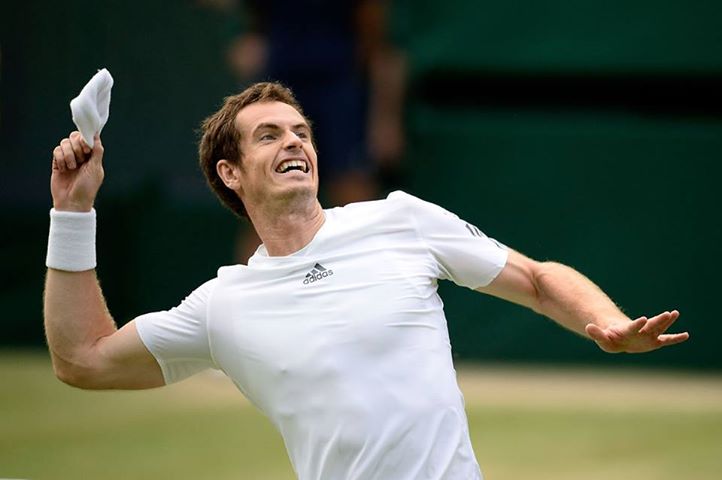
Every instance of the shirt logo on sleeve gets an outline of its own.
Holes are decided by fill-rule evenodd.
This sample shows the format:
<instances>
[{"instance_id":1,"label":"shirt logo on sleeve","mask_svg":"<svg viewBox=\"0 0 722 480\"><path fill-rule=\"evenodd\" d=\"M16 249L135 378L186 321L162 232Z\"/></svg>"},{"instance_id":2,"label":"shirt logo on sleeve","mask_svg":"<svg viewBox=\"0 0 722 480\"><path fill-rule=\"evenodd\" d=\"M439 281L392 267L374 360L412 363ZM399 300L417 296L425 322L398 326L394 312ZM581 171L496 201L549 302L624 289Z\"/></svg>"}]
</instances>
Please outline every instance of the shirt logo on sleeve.
<instances>
[{"instance_id":1,"label":"shirt logo on sleeve","mask_svg":"<svg viewBox=\"0 0 722 480\"><path fill-rule=\"evenodd\" d=\"M465 222L465 226L473 236L481 238L486 238L486 235L485 235L475 226Z\"/></svg>"},{"instance_id":2,"label":"shirt logo on sleeve","mask_svg":"<svg viewBox=\"0 0 722 480\"><path fill-rule=\"evenodd\" d=\"M303 282L304 285L310 284L324 279L328 277L333 275L333 270L323 267L320 263L316 263L309 273L307 273Z\"/></svg>"},{"instance_id":3,"label":"shirt logo on sleeve","mask_svg":"<svg viewBox=\"0 0 722 480\"><path fill-rule=\"evenodd\" d=\"M465 222L466 229L470 232L472 236L480 238L486 239L492 242L499 248L505 250L506 248L505 246L494 239L489 237L482 232L475 226Z\"/></svg>"}]
</instances>

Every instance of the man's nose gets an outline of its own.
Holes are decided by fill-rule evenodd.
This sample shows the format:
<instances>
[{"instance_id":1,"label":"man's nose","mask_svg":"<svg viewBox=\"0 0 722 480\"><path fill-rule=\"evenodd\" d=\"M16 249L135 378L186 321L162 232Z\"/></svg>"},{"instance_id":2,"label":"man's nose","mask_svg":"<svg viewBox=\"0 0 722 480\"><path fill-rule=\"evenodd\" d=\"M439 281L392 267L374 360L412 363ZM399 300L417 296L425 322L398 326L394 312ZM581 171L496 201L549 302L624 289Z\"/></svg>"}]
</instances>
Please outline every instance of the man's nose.
<instances>
[{"instance_id":1,"label":"man's nose","mask_svg":"<svg viewBox=\"0 0 722 480\"><path fill-rule=\"evenodd\" d=\"M294 132L290 130L285 132L284 139L284 148L291 149L296 148L300 148L302 144L301 138Z\"/></svg>"}]
</instances>

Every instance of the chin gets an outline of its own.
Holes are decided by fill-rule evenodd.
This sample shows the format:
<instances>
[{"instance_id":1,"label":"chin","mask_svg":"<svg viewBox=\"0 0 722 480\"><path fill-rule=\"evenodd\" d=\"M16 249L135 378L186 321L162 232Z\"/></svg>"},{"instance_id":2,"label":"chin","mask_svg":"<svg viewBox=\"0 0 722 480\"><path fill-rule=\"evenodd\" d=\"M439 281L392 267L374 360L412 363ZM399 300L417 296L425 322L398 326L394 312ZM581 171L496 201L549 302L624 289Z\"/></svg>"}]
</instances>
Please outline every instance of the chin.
<instances>
[{"instance_id":1,"label":"chin","mask_svg":"<svg viewBox=\"0 0 722 480\"><path fill-rule=\"evenodd\" d=\"M318 188L316 185L304 184L298 184L294 185L284 186L281 196L288 199L316 198L318 193Z\"/></svg>"}]
</instances>

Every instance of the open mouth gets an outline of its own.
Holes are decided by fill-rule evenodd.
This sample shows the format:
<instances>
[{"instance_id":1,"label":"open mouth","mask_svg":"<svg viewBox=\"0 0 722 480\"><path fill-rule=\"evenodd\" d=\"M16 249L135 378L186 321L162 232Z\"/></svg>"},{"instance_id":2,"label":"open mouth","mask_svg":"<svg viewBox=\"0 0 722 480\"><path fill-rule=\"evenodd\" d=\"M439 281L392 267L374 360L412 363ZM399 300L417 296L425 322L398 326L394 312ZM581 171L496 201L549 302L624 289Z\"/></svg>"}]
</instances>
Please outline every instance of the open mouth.
<instances>
[{"instance_id":1,"label":"open mouth","mask_svg":"<svg viewBox=\"0 0 722 480\"><path fill-rule=\"evenodd\" d=\"M295 159L291 159L289 160L285 160L278 165L276 172L282 174L297 170L304 173L308 173L309 167L307 163L303 160Z\"/></svg>"}]
</instances>

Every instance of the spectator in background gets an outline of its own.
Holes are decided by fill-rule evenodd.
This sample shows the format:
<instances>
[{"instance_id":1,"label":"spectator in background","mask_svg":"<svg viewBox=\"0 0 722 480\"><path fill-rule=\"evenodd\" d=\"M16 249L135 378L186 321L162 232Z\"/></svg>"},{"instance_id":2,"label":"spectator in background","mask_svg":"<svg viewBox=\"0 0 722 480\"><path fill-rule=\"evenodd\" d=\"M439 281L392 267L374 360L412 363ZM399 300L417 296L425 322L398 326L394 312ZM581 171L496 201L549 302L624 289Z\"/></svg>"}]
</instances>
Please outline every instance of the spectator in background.
<instances>
[{"instance_id":1,"label":"spectator in background","mask_svg":"<svg viewBox=\"0 0 722 480\"><path fill-rule=\"evenodd\" d=\"M383 179L395 179L405 145L402 118L402 109L405 81L405 60L403 54L389 42L388 28L389 0L312 0L303 2L283 0L203 0L204 4L229 11L238 3L236 12L247 23L244 32L232 39L228 52L229 65L241 82L246 83L267 79L280 82L291 88L313 122L317 146L324 159L321 175L322 198L335 206L377 198ZM244 263L261 241L254 235L246 235L239 243L237 258Z\"/></svg>"}]
</instances>

